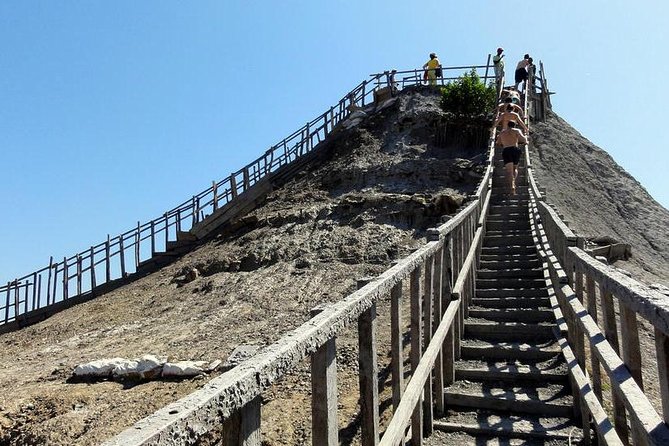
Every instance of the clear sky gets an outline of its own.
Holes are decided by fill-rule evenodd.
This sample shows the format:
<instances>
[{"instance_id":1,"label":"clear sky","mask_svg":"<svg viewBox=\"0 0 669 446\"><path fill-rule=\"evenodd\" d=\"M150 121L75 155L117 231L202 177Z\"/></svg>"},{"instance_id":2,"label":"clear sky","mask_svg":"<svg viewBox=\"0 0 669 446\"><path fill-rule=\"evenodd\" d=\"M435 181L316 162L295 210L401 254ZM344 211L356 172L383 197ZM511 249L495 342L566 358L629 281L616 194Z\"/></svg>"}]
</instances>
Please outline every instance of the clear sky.
<instances>
[{"instance_id":1,"label":"clear sky","mask_svg":"<svg viewBox=\"0 0 669 446\"><path fill-rule=\"evenodd\" d=\"M544 63L553 95L553 109L589 139L606 150L662 204L669 208L669 157L665 133L669 95L665 76L669 73L669 4L666 0L510 1L463 1L426 0L416 3L392 0L269 1L79 0L4 0L0 4L0 280L6 281L47 265L49 257L68 256L155 217L261 155L267 148L333 105L345 93L371 73L390 68L404 69L420 67L435 50L444 65L483 64L498 45L505 47L508 66L527 52Z\"/></svg>"}]
</instances>

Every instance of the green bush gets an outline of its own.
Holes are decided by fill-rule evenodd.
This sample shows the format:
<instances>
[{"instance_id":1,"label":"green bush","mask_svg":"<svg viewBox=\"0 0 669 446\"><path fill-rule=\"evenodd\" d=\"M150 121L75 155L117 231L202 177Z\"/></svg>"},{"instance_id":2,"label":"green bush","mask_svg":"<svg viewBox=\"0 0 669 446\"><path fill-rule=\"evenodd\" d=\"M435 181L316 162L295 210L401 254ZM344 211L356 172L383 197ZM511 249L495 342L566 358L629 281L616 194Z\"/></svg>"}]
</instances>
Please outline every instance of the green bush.
<instances>
[{"instance_id":1,"label":"green bush","mask_svg":"<svg viewBox=\"0 0 669 446\"><path fill-rule=\"evenodd\" d=\"M441 106L444 111L450 112L458 115L475 116L486 114L491 112L495 107L497 100L496 90L494 85L486 86L477 74L474 68L469 73L465 73L456 80L442 87L442 95Z\"/></svg>"}]
</instances>

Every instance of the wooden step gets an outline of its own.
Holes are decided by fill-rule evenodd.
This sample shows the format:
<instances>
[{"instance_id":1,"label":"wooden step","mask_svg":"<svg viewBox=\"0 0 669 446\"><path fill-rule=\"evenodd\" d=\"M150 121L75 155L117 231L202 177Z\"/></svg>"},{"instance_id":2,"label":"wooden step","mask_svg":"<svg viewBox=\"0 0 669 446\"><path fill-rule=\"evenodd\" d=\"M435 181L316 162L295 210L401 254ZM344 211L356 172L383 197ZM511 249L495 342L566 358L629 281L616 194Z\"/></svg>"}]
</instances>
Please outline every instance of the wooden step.
<instances>
[{"instance_id":1,"label":"wooden step","mask_svg":"<svg viewBox=\"0 0 669 446\"><path fill-rule=\"evenodd\" d=\"M542 267L542 264L538 257L533 259L529 259L491 260L481 260L479 263L479 270L492 270L515 269L534 269Z\"/></svg>"},{"instance_id":2,"label":"wooden step","mask_svg":"<svg viewBox=\"0 0 669 446\"><path fill-rule=\"evenodd\" d=\"M513 269L479 269L477 272L476 277L480 279L510 278L530 278L535 279L544 277L543 273L543 269L537 268L524 268L526 269L518 268Z\"/></svg>"},{"instance_id":3,"label":"wooden step","mask_svg":"<svg viewBox=\"0 0 669 446\"><path fill-rule=\"evenodd\" d=\"M471 303L475 308L498 309L509 309L505 311L525 311L529 309L546 308L550 308L550 299L547 297L488 297L484 298L480 297L474 297Z\"/></svg>"},{"instance_id":4,"label":"wooden step","mask_svg":"<svg viewBox=\"0 0 669 446\"><path fill-rule=\"evenodd\" d=\"M541 417L529 414L520 417L503 412L493 411L469 411L455 410L451 412L457 421L451 421L447 418L436 419L434 423L434 428L441 431L435 435L441 440L441 444L455 444L459 446L472 445L483 446L504 445L509 446L528 444L521 440L540 440L540 442L530 444L553 445L568 445L571 439L574 444L579 444L582 437L582 431L572 418L564 417ZM450 441L445 437L441 439L442 432L457 433L461 435L450 437ZM461 434L466 434L465 438Z\"/></svg>"},{"instance_id":5,"label":"wooden step","mask_svg":"<svg viewBox=\"0 0 669 446\"><path fill-rule=\"evenodd\" d=\"M508 254L510 253L496 253L489 251L480 255L480 262L495 261L538 261L539 259L538 252L534 248L534 252L528 253Z\"/></svg>"},{"instance_id":6,"label":"wooden step","mask_svg":"<svg viewBox=\"0 0 669 446\"><path fill-rule=\"evenodd\" d=\"M478 340L463 339L461 347L461 354L463 359L493 360L493 359L514 360L520 359L521 360L544 361L553 358L561 353L559 346L554 342L547 341L545 342L521 343L507 342L490 342Z\"/></svg>"},{"instance_id":7,"label":"wooden step","mask_svg":"<svg viewBox=\"0 0 669 446\"><path fill-rule=\"evenodd\" d=\"M508 289L529 288L541 288L546 286L546 282L544 278L529 278L500 277L492 279L486 279L476 278L476 288L480 290L485 289L493 289L504 288Z\"/></svg>"},{"instance_id":8,"label":"wooden step","mask_svg":"<svg viewBox=\"0 0 669 446\"><path fill-rule=\"evenodd\" d=\"M510 230L530 230L530 224L529 220L508 220L504 219L492 220L488 219L485 224L487 234L493 231L502 231L502 232Z\"/></svg>"},{"instance_id":9,"label":"wooden step","mask_svg":"<svg viewBox=\"0 0 669 446\"><path fill-rule=\"evenodd\" d=\"M481 250L481 255L502 255L511 256L521 254L537 254L536 247L533 243L532 245L518 246L483 246Z\"/></svg>"},{"instance_id":10,"label":"wooden step","mask_svg":"<svg viewBox=\"0 0 669 446\"><path fill-rule=\"evenodd\" d=\"M533 362L513 361L509 362L503 361L490 361L460 360L455 363L455 379L482 382L496 381L513 382L522 382L529 381L535 383L557 383L566 384L568 380L568 373L567 366L562 357L557 357L547 361Z\"/></svg>"},{"instance_id":11,"label":"wooden step","mask_svg":"<svg viewBox=\"0 0 669 446\"><path fill-rule=\"evenodd\" d=\"M552 417L570 417L574 410L572 397L568 386L557 384L549 384L536 386L508 385L502 383L498 385L465 381L457 381L454 385L447 388L444 393L445 403L450 407L466 408L475 410L480 409L507 411L513 414L521 413Z\"/></svg>"},{"instance_id":12,"label":"wooden step","mask_svg":"<svg viewBox=\"0 0 669 446\"><path fill-rule=\"evenodd\" d=\"M493 309L482 306L478 306L478 301L487 301L483 299L477 299L477 303L472 302L468 311L469 318L478 318L498 322L514 322L533 323L546 322L550 323L554 321L554 315L552 309L545 309L541 310L537 309Z\"/></svg>"},{"instance_id":13,"label":"wooden step","mask_svg":"<svg viewBox=\"0 0 669 446\"><path fill-rule=\"evenodd\" d=\"M553 328L555 325L551 323L500 322L488 320L481 318L475 318L470 314L465 321L465 337L468 339L474 339L490 341L534 342L549 341L554 339Z\"/></svg>"},{"instance_id":14,"label":"wooden step","mask_svg":"<svg viewBox=\"0 0 669 446\"><path fill-rule=\"evenodd\" d=\"M505 298L509 297L518 298L535 297L548 298L548 292L545 288L529 288L525 289L509 288L505 288L477 289L476 292L475 297L480 298Z\"/></svg>"}]
</instances>

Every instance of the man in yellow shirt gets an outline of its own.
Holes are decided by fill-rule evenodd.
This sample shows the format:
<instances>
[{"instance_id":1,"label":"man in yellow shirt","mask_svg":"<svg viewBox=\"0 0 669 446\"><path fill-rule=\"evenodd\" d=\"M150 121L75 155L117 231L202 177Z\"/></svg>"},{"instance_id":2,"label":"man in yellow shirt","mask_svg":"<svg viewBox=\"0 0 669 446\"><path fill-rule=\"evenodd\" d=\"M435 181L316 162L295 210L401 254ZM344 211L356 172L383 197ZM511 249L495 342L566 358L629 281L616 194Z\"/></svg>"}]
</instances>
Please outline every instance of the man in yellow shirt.
<instances>
[{"instance_id":1,"label":"man in yellow shirt","mask_svg":"<svg viewBox=\"0 0 669 446\"><path fill-rule=\"evenodd\" d=\"M430 53L430 60L424 64L423 68L427 71L427 76L429 85L437 85L437 69L442 67L437 56L435 53Z\"/></svg>"}]
</instances>

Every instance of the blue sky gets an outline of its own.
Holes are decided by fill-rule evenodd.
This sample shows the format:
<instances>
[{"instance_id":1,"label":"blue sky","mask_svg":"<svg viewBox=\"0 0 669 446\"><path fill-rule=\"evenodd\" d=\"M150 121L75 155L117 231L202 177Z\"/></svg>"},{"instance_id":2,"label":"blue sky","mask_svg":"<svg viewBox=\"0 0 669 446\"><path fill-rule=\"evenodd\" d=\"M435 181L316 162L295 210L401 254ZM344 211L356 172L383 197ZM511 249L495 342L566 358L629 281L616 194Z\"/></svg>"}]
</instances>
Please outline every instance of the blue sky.
<instances>
[{"instance_id":1,"label":"blue sky","mask_svg":"<svg viewBox=\"0 0 669 446\"><path fill-rule=\"evenodd\" d=\"M444 65L483 64L488 54L501 44L506 50L508 65L528 52L545 65L556 111L589 139L604 148L662 204L669 208L669 150L660 136L665 126L669 95L666 89L669 1L649 0L632 3L617 0L541 2L491 1L450 2L427 0L416 5L398 1L171 1L31 1L0 1L0 149L3 161L0 174L0 280L8 280L46 265L51 254L57 259L75 253L158 215L242 166L323 111L371 73L390 68L407 69L423 65L430 51L436 51Z\"/></svg>"}]
</instances>

